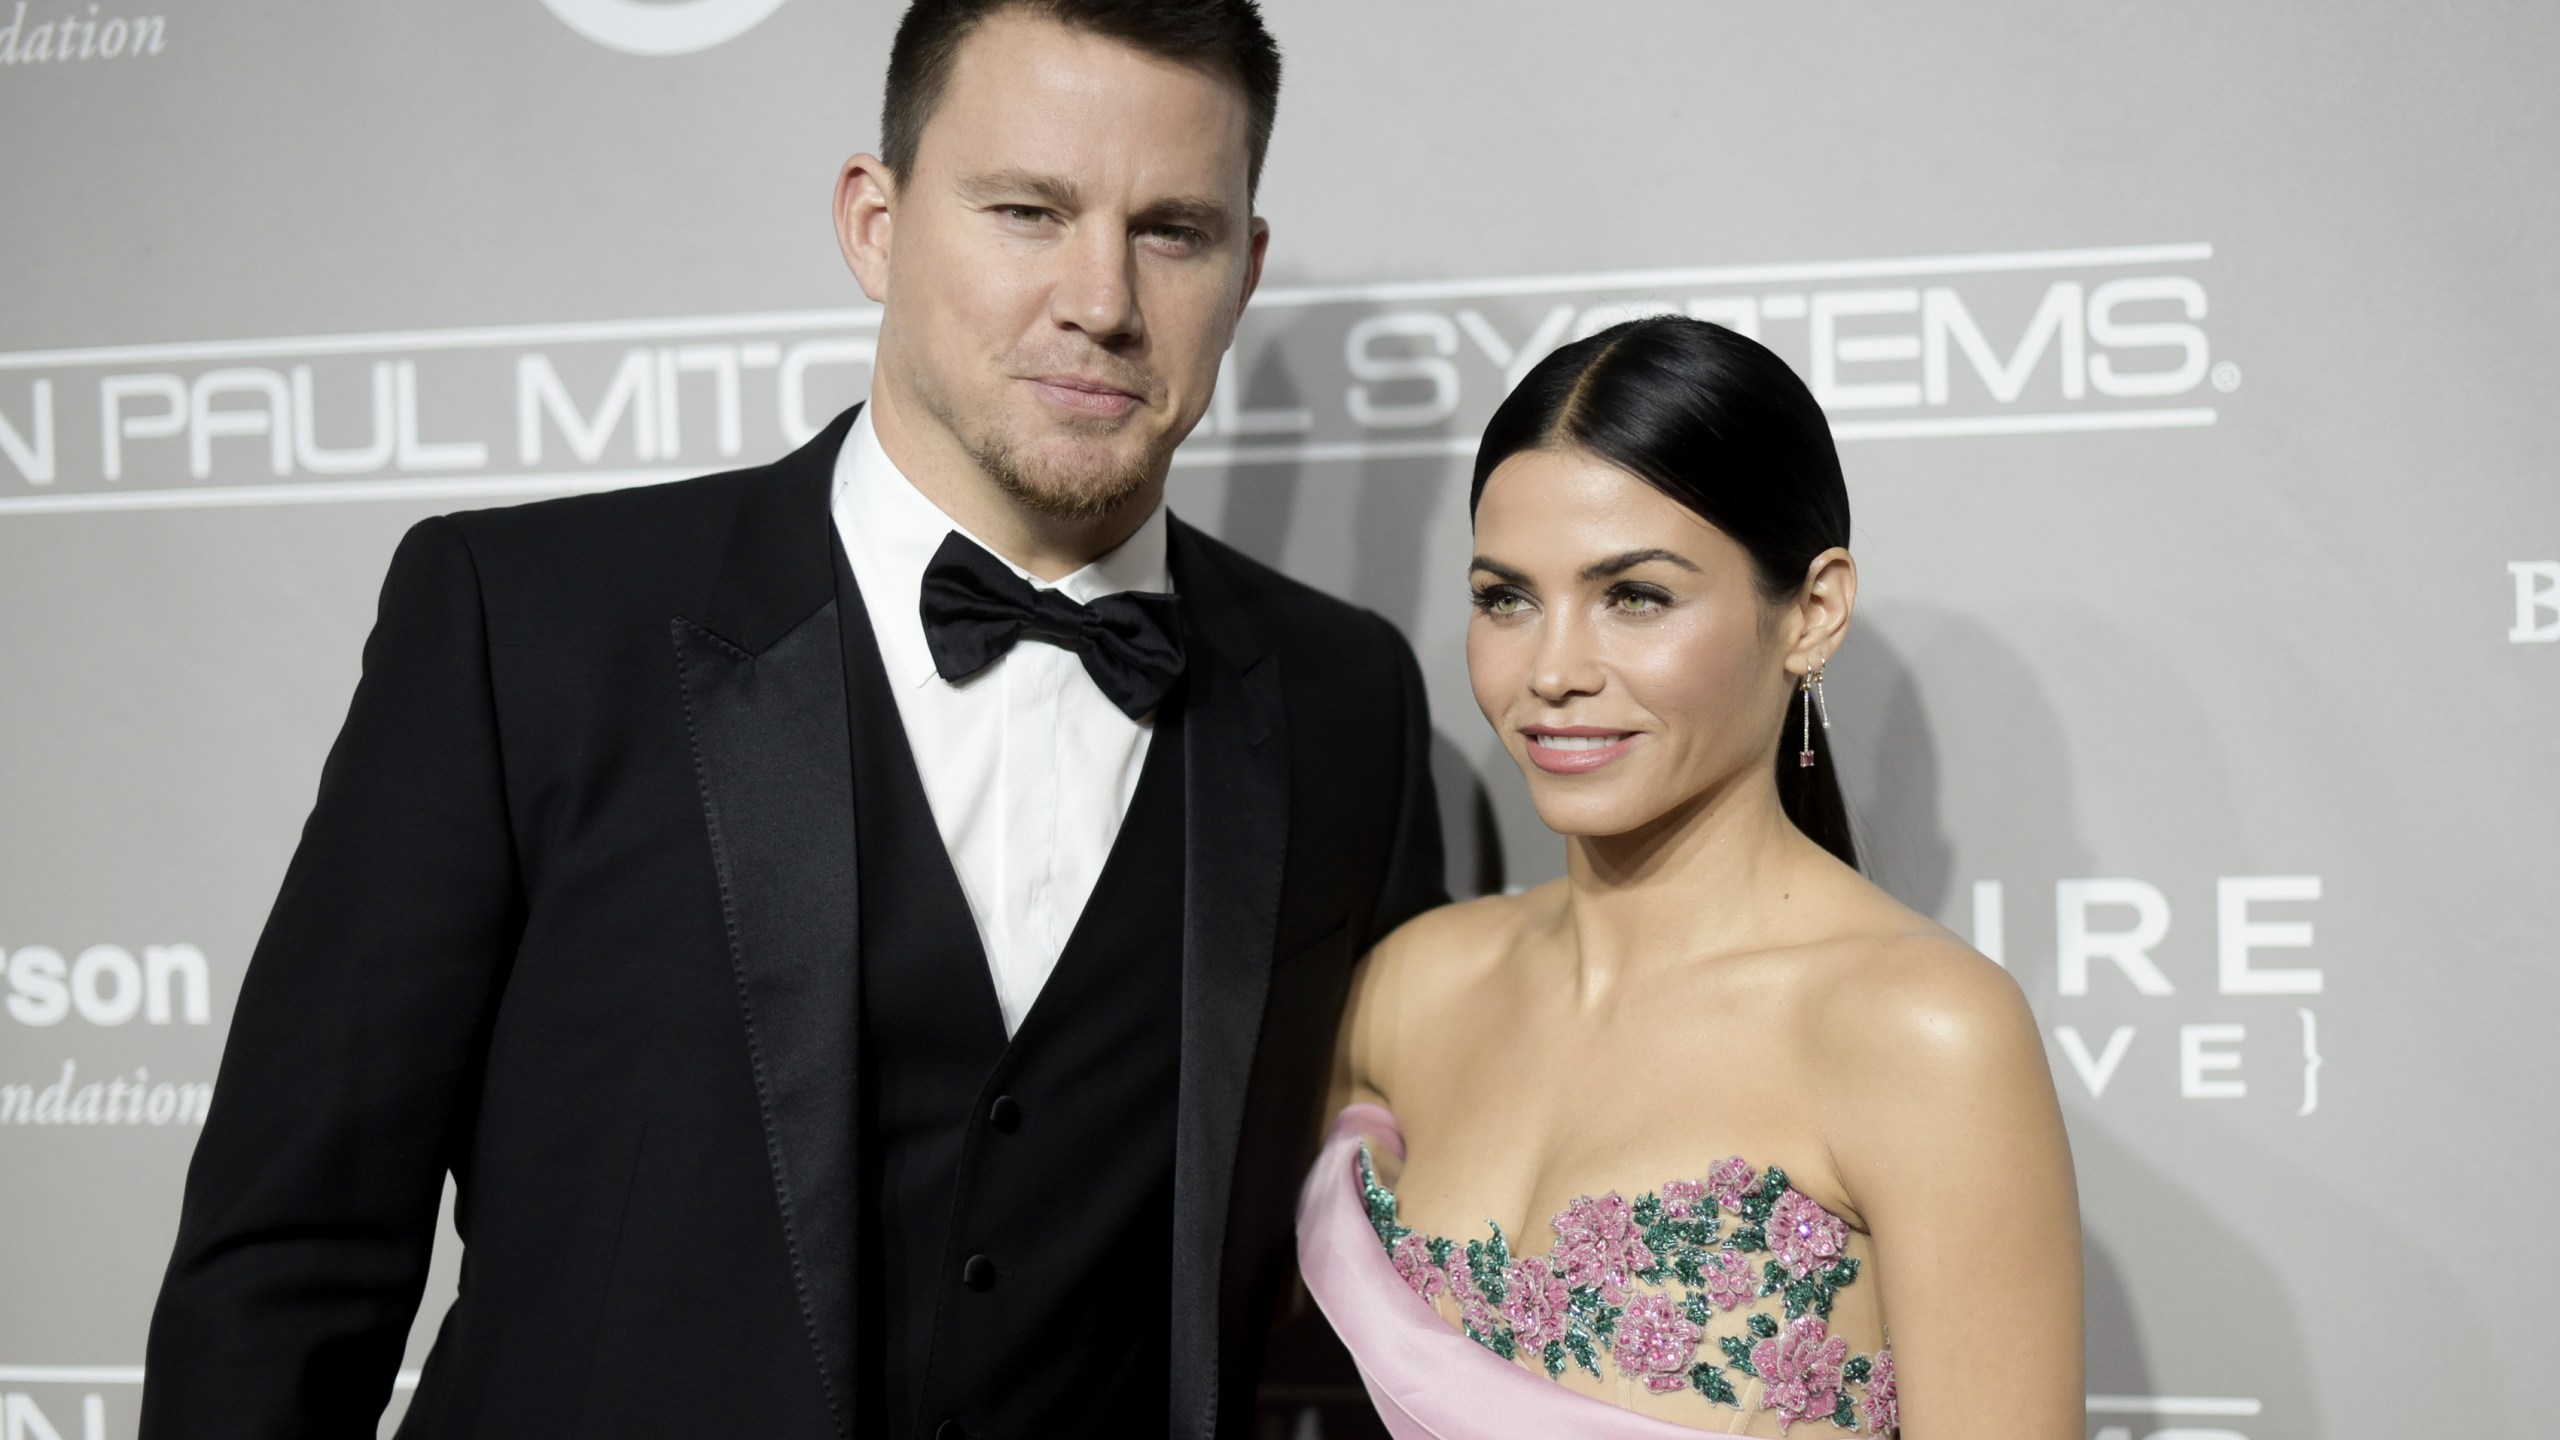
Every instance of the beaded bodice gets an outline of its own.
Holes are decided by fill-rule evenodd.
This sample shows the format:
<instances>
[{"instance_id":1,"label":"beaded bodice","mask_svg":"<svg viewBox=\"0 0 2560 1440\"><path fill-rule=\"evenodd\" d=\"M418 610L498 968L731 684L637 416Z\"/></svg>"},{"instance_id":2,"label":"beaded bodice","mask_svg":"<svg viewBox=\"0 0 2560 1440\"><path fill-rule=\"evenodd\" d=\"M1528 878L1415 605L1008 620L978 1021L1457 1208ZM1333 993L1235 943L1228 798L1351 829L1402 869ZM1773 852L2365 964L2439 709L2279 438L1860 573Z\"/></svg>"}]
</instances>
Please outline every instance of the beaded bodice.
<instances>
[{"instance_id":1,"label":"beaded bodice","mask_svg":"<svg viewBox=\"0 0 2560 1440\"><path fill-rule=\"evenodd\" d=\"M1781 1435L1800 1422L1867 1435L1891 1436L1899 1423L1895 1371L1889 1344L1861 1354L1831 1328L1835 1302L1862 1269L1847 1223L1793 1187L1778 1167L1758 1170L1736 1156L1716 1162L1705 1179L1674 1181L1629 1202L1616 1193L1578 1199L1549 1221L1555 1243L1547 1256L1518 1255L1498 1224L1487 1239L1456 1242L1401 1225L1396 1195L1380 1182L1365 1144L1358 1155L1359 1180L1371 1225L1407 1286L1494 1354L1562 1379L1572 1370L1601 1381L1605 1364L1621 1384L1655 1397L1684 1394L1734 1413L1718 1422L1738 1432L1773 1420Z\"/></svg>"}]
</instances>

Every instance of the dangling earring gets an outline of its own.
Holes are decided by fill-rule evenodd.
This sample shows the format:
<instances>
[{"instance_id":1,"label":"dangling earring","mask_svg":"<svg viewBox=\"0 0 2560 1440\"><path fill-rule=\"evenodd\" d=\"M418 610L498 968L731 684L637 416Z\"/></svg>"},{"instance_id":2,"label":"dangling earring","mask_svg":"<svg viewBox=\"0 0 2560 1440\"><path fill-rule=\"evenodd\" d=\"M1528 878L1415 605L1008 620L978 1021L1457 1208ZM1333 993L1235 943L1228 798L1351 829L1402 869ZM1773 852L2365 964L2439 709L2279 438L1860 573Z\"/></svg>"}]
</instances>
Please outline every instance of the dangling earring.
<instances>
[{"instance_id":1,"label":"dangling earring","mask_svg":"<svg viewBox=\"0 0 2560 1440\"><path fill-rule=\"evenodd\" d=\"M1802 739L1799 760L1800 769L1814 767L1817 758L1812 739L1813 725L1818 711L1822 729L1827 733L1831 727L1823 685L1825 661L1817 657L1800 680L1800 696L1804 711Z\"/></svg>"}]
</instances>

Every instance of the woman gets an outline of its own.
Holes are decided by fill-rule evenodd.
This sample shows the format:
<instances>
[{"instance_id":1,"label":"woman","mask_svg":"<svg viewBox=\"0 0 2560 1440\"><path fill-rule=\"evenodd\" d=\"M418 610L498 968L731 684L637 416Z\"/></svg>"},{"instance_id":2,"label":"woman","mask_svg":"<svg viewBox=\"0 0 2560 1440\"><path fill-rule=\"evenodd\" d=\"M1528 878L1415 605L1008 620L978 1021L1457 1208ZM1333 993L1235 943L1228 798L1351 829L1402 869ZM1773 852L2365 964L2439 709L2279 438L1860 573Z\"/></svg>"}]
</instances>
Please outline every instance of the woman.
<instances>
[{"instance_id":1,"label":"woman","mask_svg":"<svg viewBox=\"0 0 2560 1440\"><path fill-rule=\"evenodd\" d=\"M2071 1163L2036 1025L2007 974L1861 876L1823 730L1822 671L1845 637L1857 592L1845 488L1824 414L1786 364L1754 342L1712 324L1668 316L1625 323L1559 350L1532 371L1487 427L1475 469L1470 674L1478 704L1523 772L1542 820L1567 838L1567 875L1549 885L1436 910L1391 935L1360 970L1337 1050L1334 1129L1301 1200L1299 1247L1306 1277L1399 1440L1901 1433L1909 1439L2078 1436L2081 1420L2080 1251Z\"/></svg>"}]
</instances>

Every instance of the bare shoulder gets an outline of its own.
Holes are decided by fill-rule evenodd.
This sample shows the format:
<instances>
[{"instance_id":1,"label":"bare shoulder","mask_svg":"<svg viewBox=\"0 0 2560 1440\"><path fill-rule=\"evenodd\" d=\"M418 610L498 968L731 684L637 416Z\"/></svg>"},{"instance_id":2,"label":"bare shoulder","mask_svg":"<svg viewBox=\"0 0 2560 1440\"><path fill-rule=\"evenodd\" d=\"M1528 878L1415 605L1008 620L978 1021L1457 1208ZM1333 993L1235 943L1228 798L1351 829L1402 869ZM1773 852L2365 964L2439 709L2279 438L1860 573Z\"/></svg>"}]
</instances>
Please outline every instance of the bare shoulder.
<instances>
[{"instance_id":1,"label":"bare shoulder","mask_svg":"<svg viewBox=\"0 0 2560 1440\"><path fill-rule=\"evenodd\" d=\"M1914 1083L1966 1084L2025 1067L2041 1074L2045 1064L2037 1026L2022 991L2010 974L1942 927L1878 893L1885 906L1855 932L1835 941L1806 1009L1816 1044L1832 1071L1854 1081L1898 1087Z\"/></svg>"},{"instance_id":2,"label":"bare shoulder","mask_svg":"<svg viewBox=\"0 0 2560 1440\"><path fill-rule=\"evenodd\" d=\"M1500 962L1514 947L1523 933L1550 916L1561 903L1560 882L1516 895L1491 895L1444 905L1412 918L1378 943L1365 963L1364 984L1390 987L1410 995L1462 987Z\"/></svg>"},{"instance_id":3,"label":"bare shoulder","mask_svg":"<svg viewBox=\"0 0 2560 1440\"><path fill-rule=\"evenodd\" d=\"M1439 907L1405 923L1376 945L1355 972L1344 1021L1344 1056L1350 1080L1378 1095L1392 1095L1399 1059L1430 1019L1463 1004L1467 991L1490 976L1536 923L1541 910L1561 903L1560 897L1532 892L1515 896L1490 896Z\"/></svg>"}]
</instances>

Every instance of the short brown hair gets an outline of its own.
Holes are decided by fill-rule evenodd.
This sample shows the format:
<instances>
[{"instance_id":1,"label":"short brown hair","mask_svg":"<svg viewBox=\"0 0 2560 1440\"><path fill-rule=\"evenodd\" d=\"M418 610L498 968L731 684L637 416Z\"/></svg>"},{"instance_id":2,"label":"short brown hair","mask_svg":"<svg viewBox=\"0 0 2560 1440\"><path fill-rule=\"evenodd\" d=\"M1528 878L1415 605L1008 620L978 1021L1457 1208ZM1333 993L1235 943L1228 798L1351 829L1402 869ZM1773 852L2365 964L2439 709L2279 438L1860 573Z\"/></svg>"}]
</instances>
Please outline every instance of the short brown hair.
<instances>
[{"instance_id":1,"label":"short brown hair","mask_svg":"<svg viewBox=\"0 0 2560 1440\"><path fill-rule=\"evenodd\" d=\"M1016 11L1123 42L1148 54L1217 71L1240 85L1249 109L1249 194L1256 192L1275 117L1282 58L1254 0L915 0L902 18L891 48L882 113L880 158L893 176L903 178L913 167L924 126L938 106L961 45L977 26L1001 13Z\"/></svg>"}]
</instances>

